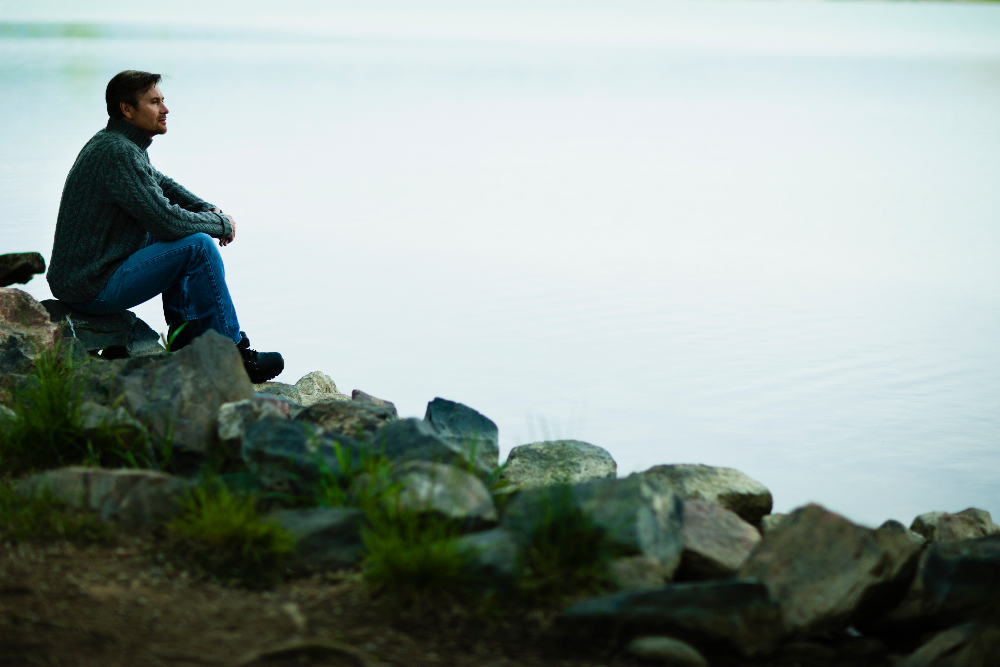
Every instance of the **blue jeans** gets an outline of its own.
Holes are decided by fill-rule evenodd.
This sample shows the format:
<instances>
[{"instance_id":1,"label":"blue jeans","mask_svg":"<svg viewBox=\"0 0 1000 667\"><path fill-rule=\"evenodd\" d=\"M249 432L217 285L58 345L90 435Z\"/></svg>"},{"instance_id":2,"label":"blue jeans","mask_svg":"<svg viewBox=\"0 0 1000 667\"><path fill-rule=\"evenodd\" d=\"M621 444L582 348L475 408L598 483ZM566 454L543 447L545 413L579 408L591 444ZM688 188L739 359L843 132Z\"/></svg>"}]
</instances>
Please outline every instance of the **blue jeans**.
<instances>
[{"instance_id":1,"label":"blue jeans","mask_svg":"<svg viewBox=\"0 0 1000 667\"><path fill-rule=\"evenodd\" d=\"M236 343L240 342L239 324L226 283L222 259L211 237L203 233L196 233L175 241L159 241L150 235L144 247L133 254L113 273L108 283L92 301L67 304L78 310L96 315L120 312L145 302L161 293L165 320L168 325L189 321L198 321L203 332L212 329L228 337Z\"/></svg>"}]
</instances>

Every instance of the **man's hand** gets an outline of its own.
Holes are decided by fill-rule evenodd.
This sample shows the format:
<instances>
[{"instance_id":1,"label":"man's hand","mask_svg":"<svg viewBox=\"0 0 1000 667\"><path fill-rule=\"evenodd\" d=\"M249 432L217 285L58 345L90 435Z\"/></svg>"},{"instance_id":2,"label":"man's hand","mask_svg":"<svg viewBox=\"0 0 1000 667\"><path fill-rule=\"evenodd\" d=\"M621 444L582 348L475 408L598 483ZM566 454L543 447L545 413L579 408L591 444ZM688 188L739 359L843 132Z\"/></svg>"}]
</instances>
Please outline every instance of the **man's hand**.
<instances>
[{"instance_id":1,"label":"man's hand","mask_svg":"<svg viewBox=\"0 0 1000 667\"><path fill-rule=\"evenodd\" d=\"M236 231L236 227L235 222L232 216L227 214L223 214L220 209L214 208L209 211L211 212L221 214L225 216L229 220L232 230L232 234L227 238L223 239L219 239L219 244L221 248L231 243L235 239Z\"/></svg>"}]
</instances>

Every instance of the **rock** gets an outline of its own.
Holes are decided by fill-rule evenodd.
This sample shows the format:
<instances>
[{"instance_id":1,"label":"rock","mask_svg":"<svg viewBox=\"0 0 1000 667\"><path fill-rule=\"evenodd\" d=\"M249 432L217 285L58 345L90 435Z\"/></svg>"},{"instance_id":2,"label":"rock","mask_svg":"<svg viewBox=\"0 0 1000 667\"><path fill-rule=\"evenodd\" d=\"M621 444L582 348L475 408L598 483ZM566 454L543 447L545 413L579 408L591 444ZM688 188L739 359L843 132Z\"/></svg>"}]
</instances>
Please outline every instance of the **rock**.
<instances>
[{"instance_id":1,"label":"rock","mask_svg":"<svg viewBox=\"0 0 1000 667\"><path fill-rule=\"evenodd\" d=\"M960 622L995 618L1000 611L1000 534L957 542L945 542L929 545L920 558L915 577L905 597L898 606L871 624L871 630L878 632L910 632L914 629L941 627Z\"/></svg>"},{"instance_id":2,"label":"rock","mask_svg":"<svg viewBox=\"0 0 1000 667\"><path fill-rule=\"evenodd\" d=\"M687 644L671 637L657 636L646 636L633 639L627 646L627 653L644 660L653 661L673 667L709 667L707 660L695 649Z\"/></svg>"},{"instance_id":3,"label":"rock","mask_svg":"<svg viewBox=\"0 0 1000 667\"><path fill-rule=\"evenodd\" d=\"M13 374L23 374L31 372L36 357L45 352L54 350L62 335L62 327L51 322L47 312L35 299L25 292L16 288L0 287L0 375Z\"/></svg>"},{"instance_id":4,"label":"rock","mask_svg":"<svg viewBox=\"0 0 1000 667\"><path fill-rule=\"evenodd\" d=\"M663 567L657 559L643 555L616 558L609 564L609 574L617 590L626 591L643 590L647 589L658 588L664 585Z\"/></svg>"},{"instance_id":5,"label":"rock","mask_svg":"<svg viewBox=\"0 0 1000 667\"><path fill-rule=\"evenodd\" d=\"M287 485L302 491L318 483L321 477L321 466L334 473L340 472L340 463L336 452L335 443L340 446L342 453L355 461L359 459L361 449L359 444L346 436L339 435L334 438L323 433L321 429L303 421L271 418L264 418L246 427L241 455L250 472L260 478L263 484L268 487Z\"/></svg>"},{"instance_id":6,"label":"rock","mask_svg":"<svg viewBox=\"0 0 1000 667\"><path fill-rule=\"evenodd\" d=\"M486 531L464 535L456 540L457 549L469 556L464 568L470 579L508 585L512 584L519 573L523 554L523 550L520 542L515 534L503 528L496 528Z\"/></svg>"},{"instance_id":7,"label":"rock","mask_svg":"<svg viewBox=\"0 0 1000 667\"><path fill-rule=\"evenodd\" d=\"M667 485L684 499L705 500L719 504L733 511L746 521L753 525L758 525L763 517L771 512L773 502L771 493L767 488L743 473L734 469L701 465L683 464L685 465L659 465L637 474L642 476L654 478Z\"/></svg>"},{"instance_id":8,"label":"rock","mask_svg":"<svg viewBox=\"0 0 1000 667\"><path fill-rule=\"evenodd\" d=\"M794 664L819 665L825 665L833 662L837 656L837 651L830 647L816 642L802 641L796 641L781 645L780 655L784 659L790 661Z\"/></svg>"},{"instance_id":9,"label":"rock","mask_svg":"<svg viewBox=\"0 0 1000 667\"><path fill-rule=\"evenodd\" d=\"M352 391L351 400L358 403L367 404L372 404L384 408L389 411L393 418L398 418L398 413L395 406L392 402L372 396L360 390L356 389Z\"/></svg>"},{"instance_id":10,"label":"rock","mask_svg":"<svg viewBox=\"0 0 1000 667\"><path fill-rule=\"evenodd\" d=\"M570 638L583 642L623 634L657 633L670 635L694 644L711 646L726 645L749 657L770 653L774 650L782 636L781 610L769 597L766 587L755 581L727 580L722 581L673 584L653 590L620 593L582 601L559 614L557 622Z\"/></svg>"},{"instance_id":11,"label":"rock","mask_svg":"<svg viewBox=\"0 0 1000 667\"><path fill-rule=\"evenodd\" d=\"M769 514L762 517L760 525L761 529L761 534L765 535L780 525L781 523L787 516L786 514L776 513L774 514Z\"/></svg>"},{"instance_id":12,"label":"rock","mask_svg":"<svg viewBox=\"0 0 1000 667\"><path fill-rule=\"evenodd\" d=\"M759 532L752 526L744 521L734 512L712 502L701 500L689 500L684 503L683 539L684 547L681 565L677 577L685 580L718 579L731 577L747 558L751 551L762 540Z\"/></svg>"},{"instance_id":13,"label":"rock","mask_svg":"<svg viewBox=\"0 0 1000 667\"><path fill-rule=\"evenodd\" d=\"M424 421L432 427L442 439L448 442L461 451L471 451L478 463L490 471L495 470L499 464L498 429L495 423L477 411L462 404L441 398L436 398L427 405Z\"/></svg>"},{"instance_id":14,"label":"rock","mask_svg":"<svg viewBox=\"0 0 1000 667\"><path fill-rule=\"evenodd\" d=\"M17 487L18 494L31 497L49 487L55 497L71 506L94 510L106 521L115 522L129 529L151 528L180 513L179 499L198 482L147 470L124 469L114 470L84 467L68 467L45 472L23 480Z\"/></svg>"},{"instance_id":15,"label":"rock","mask_svg":"<svg viewBox=\"0 0 1000 667\"><path fill-rule=\"evenodd\" d=\"M560 484L572 484L596 479L613 478L617 476L617 464L609 453L602 448L577 440L561 440L535 443L517 446L511 450L501 476L513 488L527 488Z\"/></svg>"},{"instance_id":16,"label":"rock","mask_svg":"<svg viewBox=\"0 0 1000 667\"><path fill-rule=\"evenodd\" d=\"M366 525L364 512L358 508L338 507L315 507L317 508L280 510L267 515L297 538L297 547L288 567L294 571L308 571L324 569L336 569L357 566L365 552L360 530Z\"/></svg>"},{"instance_id":17,"label":"rock","mask_svg":"<svg viewBox=\"0 0 1000 667\"><path fill-rule=\"evenodd\" d=\"M23 284L29 282L35 275L44 273L46 269L45 260L39 252L26 252L24 253L10 253L0 255L0 287L5 287L16 283Z\"/></svg>"},{"instance_id":18,"label":"rock","mask_svg":"<svg viewBox=\"0 0 1000 667\"><path fill-rule=\"evenodd\" d=\"M378 667L383 664L365 652L351 645L324 639L293 637L294 638L250 652L234 663L238 667L272 664L283 665L309 663L347 667Z\"/></svg>"},{"instance_id":19,"label":"rock","mask_svg":"<svg viewBox=\"0 0 1000 667\"><path fill-rule=\"evenodd\" d=\"M261 398L282 403L288 411L288 417L293 419L306 409L305 406L289 398L272 393L259 392L255 391L254 398ZM256 387L260 385L253 385Z\"/></svg>"},{"instance_id":20,"label":"rock","mask_svg":"<svg viewBox=\"0 0 1000 667\"><path fill-rule=\"evenodd\" d=\"M552 508L562 501L588 517L596 528L603 530L610 543L626 553L647 555L661 562L664 578L672 576L680 562L682 549L683 500L653 480L634 476L629 478L595 480L571 486L538 487L521 491L509 502L501 523L528 542L537 528L551 518Z\"/></svg>"},{"instance_id":21,"label":"rock","mask_svg":"<svg viewBox=\"0 0 1000 667\"><path fill-rule=\"evenodd\" d=\"M217 413L221 404L253 398L253 390L236 347L231 341L212 329L197 338L188 346L170 356L117 377L129 411L158 438L172 437L174 448L204 454L217 437Z\"/></svg>"},{"instance_id":22,"label":"rock","mask_svg":"<svg viewBox=\"0 0 1000 667\"><path fill-rule=\"evenodd\" d=\"M247 428L250 424L265 418L284 419L289 418L290 408L288 404L273 398L255 396L251 398L222 404L219 408L217 420L217 432L219 439L226 451L241 451Z\"/></svg>"},{"instance_id":23,"label":"rock","mask_svg":"<svg viewBox=\"0 0 1000 667\"><path fill-rule=\"evenodd\" d=\"M887 530L879 535L817 505L808 505L793 512L776 528L768 533L736 575L742 578L755 578L765 585L773 598L781 605L786 632L791 635L807 635L846 628L854 620L886 609L897 602L909 580L920 549L904 536Z\"/></svg>"},{"instance_id":24,"label":"rock","mask_svg":"<svg viewBox=\"0 0 1000 667\"><path fill-rule=\"evenodd\" d=\"M302 377L293 385L277 382L268 382L260 384L254 386L256 392L266 394L273 394L290 400L306 407L319 403L338 401L350 401L350 397L340 393L332 379L328 376L318 371L313 371Z\"/></svg>"},{"instance_id":25,"label":"rock","mask_svg":"<svg viewBox=\"0 0 1000 667\"><path fill-rule=\"evenodd\" d=\"M424 461L411 461L402 464L393 471L390 477L391 481L399 486L397 500L401 509L419 513L433 513L446 518L472 525L480 525L484 523L497 523L498 514L488 489L478 477L450 465Z\"/></svg>"},{"instance_id":26,"label":"rock","mask_svg":"<svg viewBox=\"0 0 1000 667\"><path fill-rule=\"evenodd\" d=\"M0 422L11 421L16 421L18 417L17 413L13 410L4 405L0 404Z\"/></svg>"},{"instance_id":27,"label":"rock","mask_svg":"<svg viewBox=\"0 0 1000 667\"><path fill-rule=\"evenodd\" d=\"M491 468L489 456L480 449L475 450L463 448L452 440L445 440L427 421L411 418L389 422L378 430L374 439L374 449L383 453L393 461L424 460L445 463L464 469L470 467L469 459L475 457L472 463L474 470L484 475L496 468L495 463Z\"/></svg>"},{"instance_id":28,"label":"rock","mask_svg":"<svg viewBox=\"0 0 1000 667\"><path fill-rule=\"evenodd\" d=\"M941 542L958 541L1000 534L1000 526L994 523L989 512L976 508L970 508L955 514L939 511L923 514L915 518L911 526L911 530L921 535L930 542Z\"/></svg>"},{"instance_id":29,"label":"rock","mask_svg":"<svg viewBox=\"0 0 1000 667\"><path fill-rule=\"evenodd\" d=\"M1000 627L968 623L942 631L921 646L911 655L896 663L894 667L995 667L1000 664Z\"/></svg>"},{"instance_id":30,"label":"rock","mask_svg":"<svg viewBox=\"0 0 1000 667\"><path fill-rule=\"evenodd\" d=\"M296 386L285 383L272 381L253 385L255 395L272 395L305 407L302 401L302 397Z\"/></svg>"},{"instance_id":31,"label":"rock","mask_svg":"<svg viewBox=\"0 0 1000 667\"><path fill-rule=\"evenodd\" d=\"M334 402L318 403L307 408L297 415L296 419L322 427L324 431L346 435L359 440L371 440L377 430L389 422L396 420L395 411L380 405L351 400Z\"/></svg>"},{"instance_id":32,"label":"rock","mask_svg":"<svg viewBox=\"0 0 1000 667\"><path fill-rule=\"evenodd\" d=\"M114 348L121 348L118 352L119 357L132 357L162 354L164 349L159 342L159 336L142 320L130 311L100 315L90 315L73 309L64 303L56 300L46 300L41 302L53 323L66 323L65 334L78 340L83 347L92 352Z\"/></svg>"},{"instance_id":33,"label":"rock","mask_svg":"<svg viewBox=\"0 0 1000 667\"><path fill-rule=\"evenodd\" d=\"M137 432L145 432L145 427L135 419L121 406L113 410L97 403L88 401L81 404L80 413L83 423L83 429L87 432L92 432L103 426L115 428L130 429Z\"/></svg>"}]
</instances>

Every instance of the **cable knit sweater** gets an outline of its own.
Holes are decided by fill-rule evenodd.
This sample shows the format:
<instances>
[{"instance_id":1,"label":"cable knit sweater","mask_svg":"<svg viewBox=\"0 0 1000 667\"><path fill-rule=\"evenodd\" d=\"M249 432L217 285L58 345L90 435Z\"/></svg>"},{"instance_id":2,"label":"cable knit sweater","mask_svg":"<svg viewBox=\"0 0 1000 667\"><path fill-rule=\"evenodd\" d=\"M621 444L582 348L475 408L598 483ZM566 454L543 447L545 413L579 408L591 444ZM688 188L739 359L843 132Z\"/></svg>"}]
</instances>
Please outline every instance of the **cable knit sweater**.
<instances>
[{"instance_id":1,"label":"cable knit sweater","mask_svg":"<svg viewBox=\"0 0 1000 667\"><path fill-rule=\"evenodd\" d=\"M81 302L95 298L118 267L132 254L143 247L148 232L158 239L166 241L179 239L194 233L203 232L217 238L226 238L232 234L231 225L224 215L209 212L213 207L152 167L146 150L152 141L143 132L125 120L109 119L107 127L96 134L82 149L69 173L62 194L47 280L54 296L62 301Z\"/></svg>"}]
</instances>

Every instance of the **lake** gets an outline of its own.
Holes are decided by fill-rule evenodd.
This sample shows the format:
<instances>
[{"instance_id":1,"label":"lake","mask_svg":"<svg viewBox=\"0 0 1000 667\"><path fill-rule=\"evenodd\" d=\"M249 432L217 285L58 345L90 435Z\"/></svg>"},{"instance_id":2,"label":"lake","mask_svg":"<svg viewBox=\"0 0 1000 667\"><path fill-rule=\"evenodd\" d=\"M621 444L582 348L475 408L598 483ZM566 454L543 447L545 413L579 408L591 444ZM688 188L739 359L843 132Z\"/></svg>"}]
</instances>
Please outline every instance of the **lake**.
<instances>
[{"instance_id":1,"label":"lake","mask_svg":"<svg viewBox=\"0 0 1000 667\"><path fill-rule=\"evenodd\" d=\"M121 2L0 2L0 252L37 250L49 257L62 183L79 149L106 121L103 92L109 78L126 67L163 73L170 129L149 148L156 167L237 218L238 240L222 251L241 324L256 348L284 353L286 383L321 369L346 393L355 388L394 401L402 414L420 416L436 395L469 404L497 422L503 449L542 439L575 438L608 448L625 474L665 462L705 463L739 468L771 488L779 512L813 500L868 524L972 506L1000 510L1000 4L841 2L616 1L173 3L165 10ZM135 309L155 330L166 330L158 300ZM39 299L50 297L44 278L25 286Z\"/></svg>"}]
</instances>

